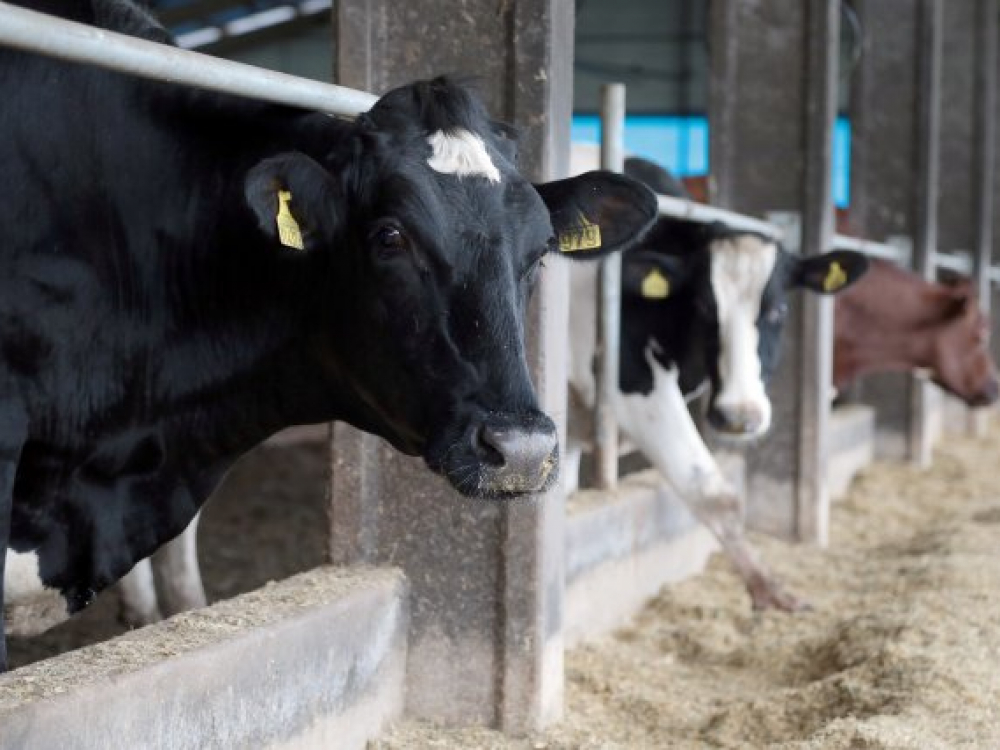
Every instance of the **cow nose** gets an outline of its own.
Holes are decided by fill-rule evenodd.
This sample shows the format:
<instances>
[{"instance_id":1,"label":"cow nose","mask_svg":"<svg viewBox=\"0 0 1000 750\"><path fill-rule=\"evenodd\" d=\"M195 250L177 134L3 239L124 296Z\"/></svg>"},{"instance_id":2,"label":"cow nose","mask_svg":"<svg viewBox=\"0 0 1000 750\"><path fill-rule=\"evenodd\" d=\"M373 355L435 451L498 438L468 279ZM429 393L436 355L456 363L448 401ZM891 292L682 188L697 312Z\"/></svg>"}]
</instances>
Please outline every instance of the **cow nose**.
<instances>
[{"instance_id":1,"label":"cow nose","mask_svg":"<svg viewBox=\"0 0 1000 750\"><path fill-rule=\"evenodd\" d=\"M557 463L557 438L554 425L544 424L527 428L517 426L484 424L479 429L477 437L480 448L495 466L490 473L489 482L496 491L508 493L519 493L539 491L544 488Z\"/></svg>"},{"instance_id":2,"label":"cow nose","mask_svg":"<svg viewBox=\"0 0 1000 750\"><path fill-rule=\"evenodd\" d=\"M742 435L746 436L755 435L763 431L764 425L764 415L762 410L754 404L738 404L731 406L715 406L709 411L708 418L710 425L719 432L731 435Z\"/></svg>"},{"instance_id":3,"label":"cow nose","mask_svg":"<svg viewBox=\"0 0 1000 750\"><path fill-rule=\"evenodd\" d=\"M975 407L979 407L988 406L994 403L1000 395L1000 387L996 380L990 380L984 387L980 393L973 401L971 405Z\"/></svg>"}]
</instances>

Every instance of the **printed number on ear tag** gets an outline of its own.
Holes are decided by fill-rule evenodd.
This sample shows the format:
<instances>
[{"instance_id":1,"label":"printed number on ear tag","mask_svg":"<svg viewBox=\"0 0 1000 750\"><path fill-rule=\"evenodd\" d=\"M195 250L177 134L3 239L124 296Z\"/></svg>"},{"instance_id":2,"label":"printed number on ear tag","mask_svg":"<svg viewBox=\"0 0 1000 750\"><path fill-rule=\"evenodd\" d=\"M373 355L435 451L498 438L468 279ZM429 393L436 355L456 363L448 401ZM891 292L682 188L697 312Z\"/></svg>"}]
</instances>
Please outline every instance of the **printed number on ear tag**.
<instances>
[{"instance_id":1,"label":"printed number on ear tag","mask_svg":"<svg viewBox=\"0 0 1000 750\"><path fill-rule=\"evenodd\" d=\"M661 273L659 269L654 268L646 274L642 282L641 290L643 298L652 299L663 299L669 297L670 287L669 280Z\"/></svg>"},{"instance_id":2,"label":"printed number on ear tag","mask_svg":"<svg viewBox=\"0 0 1000 750\"><path fill-rule=\"evenodd\" d=\"M280 243L286 247L301 250L305 249L300 228L298 223L292 215L288 205L291 198L291 191L281 190L278 194L279 204L276 222Z\"/></svg>"},{"instance_id":3,"label":"printed number on ear tag","mask_svg":"<svg viewBox=\"0 0 1000 750\"><path fill-rule=\"evenodd\" d=\"M560 233L559 238L559 248L561 252L572 252L600 248L602 244L600 225L589 222L581 213L580 217L581 223L579 227Z\"/></svg>"},{"instance_id":4,"label":"printed number on ear tag","mask_svg":"<svg viewBox=\"0 0 1000 750\"><path fill-rule=\"evenodd\" d=\"M828 272L823 282L823 288L825 292L829 293L837 290L844 286L847 282L847 276L838 262L834 261L830 265Z\"/></svg>"}]
</instances>

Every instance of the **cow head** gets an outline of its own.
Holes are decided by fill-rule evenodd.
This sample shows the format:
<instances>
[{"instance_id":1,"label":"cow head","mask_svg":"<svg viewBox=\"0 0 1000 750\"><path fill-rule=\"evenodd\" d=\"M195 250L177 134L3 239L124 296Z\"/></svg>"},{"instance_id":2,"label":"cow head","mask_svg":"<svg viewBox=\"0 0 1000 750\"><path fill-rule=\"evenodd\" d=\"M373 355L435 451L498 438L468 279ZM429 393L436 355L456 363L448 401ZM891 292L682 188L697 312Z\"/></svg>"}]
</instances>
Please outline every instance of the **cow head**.
<instances>
[{"instance_id":1,"label":"cow head","mask_svg":"<svg viewBox=\"0 0 1000 750\"><path fill-rule=\"evenodd\" d=\"M683 368L707 378L711 386L708 405L708 423L722 435L734 438L757 438L769 429L772 410L766 387L777 367L790 290L803 289L825 294L834 294L854 282L868 268L865 257L857 253L839 250L806 259L786 252L773 240L759 234L732 231L722 226L699 227L688 223L662 219L640 249L625 255L624 293L648 307L661 306L654 341L659 341L660 349L702 359Z\"/></svg>"},{"instance_id":2,"label":"cow head","mask_svg":"<svg viewBox=\"0 0 1000 750\"><path fill-rule=\"evenodd\" d=\"M950 290L954 300L945 323L935 332L931 362L932 380L942 388L974 407L990 405L996 401L1000 392L996 369L989 350L989 321L982 312L970 284L957 284Z\"/></svg>"},{"instance_id":3,"label":"cow head","mask_svg":"<svg viewBox=\"0 0 1000 750\"><path fill-rule=\"evenodd\" d=\"M246 194L263 230L278 244L290 239L289 253L324 257L315 269L329 280L320 310L326 353L321 362L331 382L346 385L354 397L339 409L353 424L383 437L404 452L420 456L465 495L503 499L546 489L557 477L558 449L554 422L539 410L526 363L524 315L542 260L555 254L586 261L625 248L655 221L656 199L643 185L621 176L596 172L536 186L518 172L512 132L488 120L482 104L465 89L443 78L391 90L350 126L342 142L321 162L299 153L282 154L257 165L247 177Z\"/></svg>"}]
</instances>

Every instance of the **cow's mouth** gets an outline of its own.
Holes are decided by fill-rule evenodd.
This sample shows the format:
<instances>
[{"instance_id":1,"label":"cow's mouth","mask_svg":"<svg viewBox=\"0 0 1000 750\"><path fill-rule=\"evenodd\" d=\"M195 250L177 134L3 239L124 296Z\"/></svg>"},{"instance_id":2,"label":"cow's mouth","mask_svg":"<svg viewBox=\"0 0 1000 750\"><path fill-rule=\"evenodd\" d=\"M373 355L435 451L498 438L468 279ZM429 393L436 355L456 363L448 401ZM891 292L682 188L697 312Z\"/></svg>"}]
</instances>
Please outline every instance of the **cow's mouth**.
<instances>
[{"instance_id":1,"label":"cow's mouth","mask_svg":"<svg viewBox=\"0 0 1000 750\"><path fill-rule=\"evenodd\" d=\"M770 425L770 417L765 409L755 406L741 405L726 408L714 405L708 409L707 418L708 424L714 434L725 441L736 444L747 444L752 443L762 438L768 433Z\"/></svg>"},{"instance_id":2,"label":"cow's mouth","mask_svg":"<svg viewBox=\"0 0 1000 750\"><path fill-rule=\"evenodd\" d=\"M499 415L494 413L483 419L470 421L464 430L432 445L425 458L430 468L446 477L457 491L471 499L508 500L547 491L558 478L559 451L554 423L546 416L538 412L526 415Z\"/></svg>"}]
</instances>

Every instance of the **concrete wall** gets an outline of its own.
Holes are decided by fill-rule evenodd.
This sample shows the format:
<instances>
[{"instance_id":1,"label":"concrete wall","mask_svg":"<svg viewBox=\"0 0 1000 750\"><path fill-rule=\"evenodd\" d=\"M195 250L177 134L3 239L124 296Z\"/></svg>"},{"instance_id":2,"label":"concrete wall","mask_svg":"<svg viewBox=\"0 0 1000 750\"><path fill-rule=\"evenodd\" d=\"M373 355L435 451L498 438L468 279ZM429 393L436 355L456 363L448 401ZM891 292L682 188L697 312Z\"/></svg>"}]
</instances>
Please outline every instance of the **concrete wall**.
<instances>
[{"instance_id":1,"label":"concrete wall","mask_svg":"<svg viewBox=\"0 0 1000 750\"><path fill-rule=\"evenodd\" d=\"M359 750L402 712L408 614L405 583L400 573L391 569L346 570L323 567L219 604L0 676L0 747L4 750L107 750L111 748L226 750L237 747Z\"/></svg>"}]
</instances>

